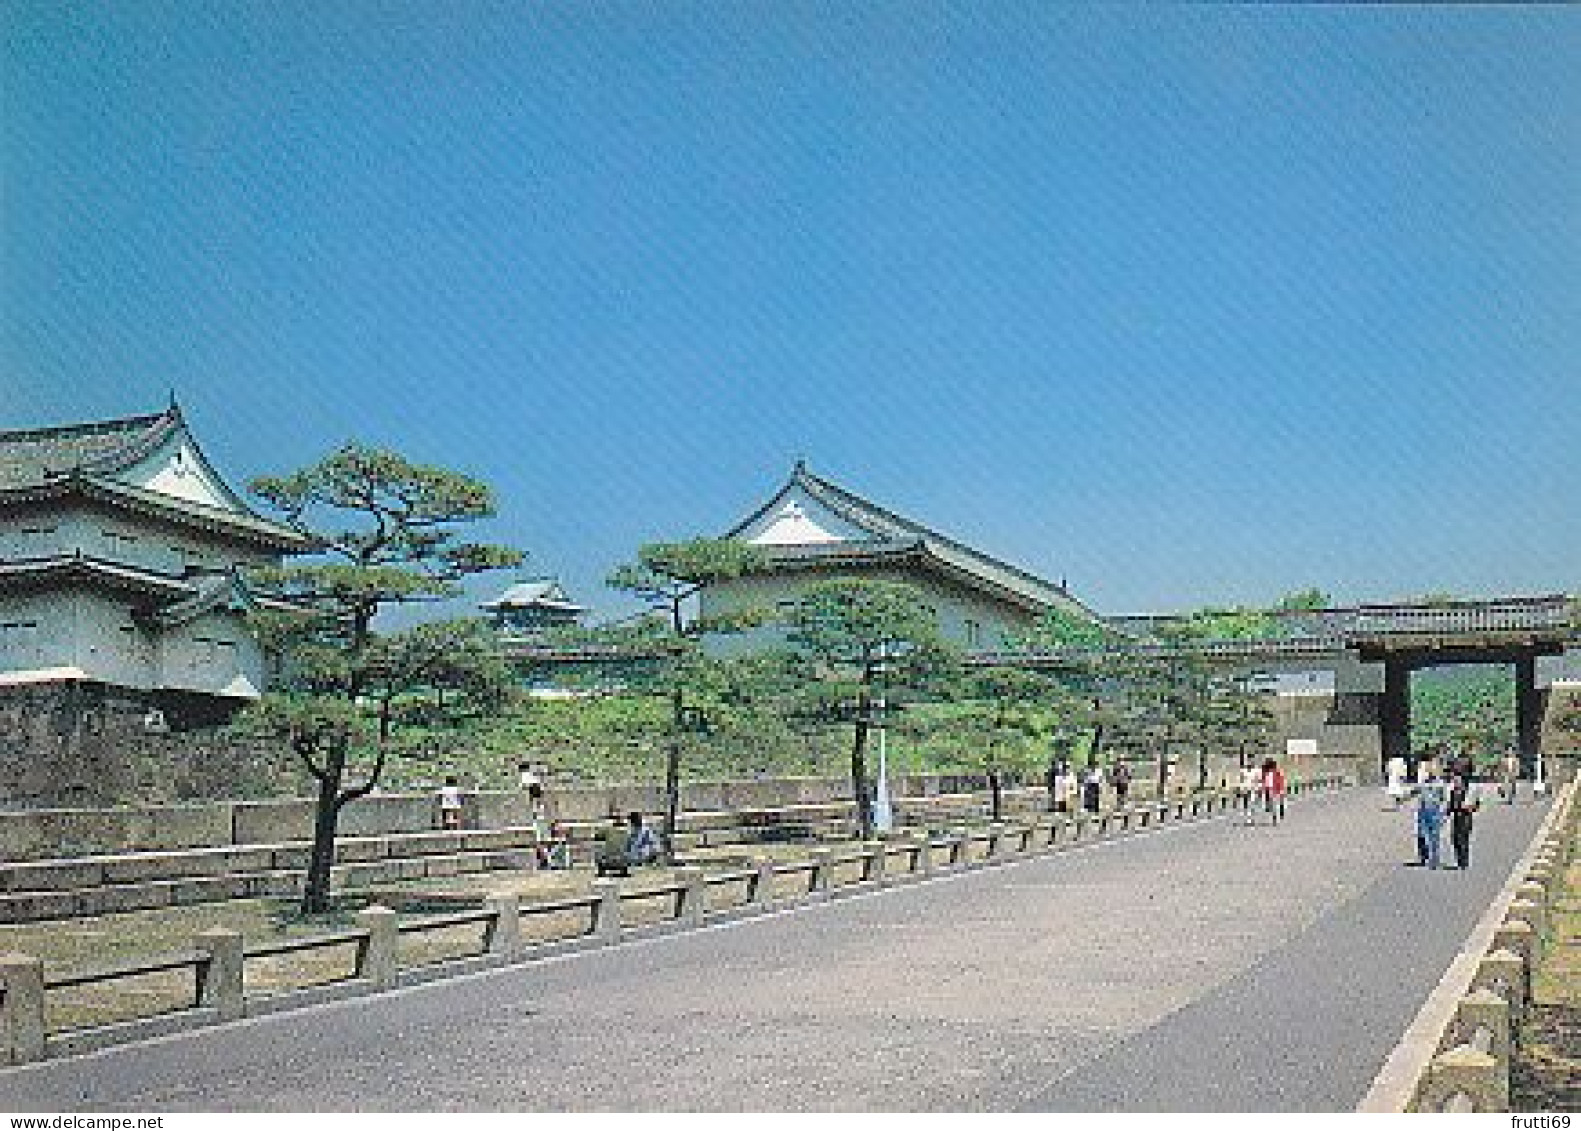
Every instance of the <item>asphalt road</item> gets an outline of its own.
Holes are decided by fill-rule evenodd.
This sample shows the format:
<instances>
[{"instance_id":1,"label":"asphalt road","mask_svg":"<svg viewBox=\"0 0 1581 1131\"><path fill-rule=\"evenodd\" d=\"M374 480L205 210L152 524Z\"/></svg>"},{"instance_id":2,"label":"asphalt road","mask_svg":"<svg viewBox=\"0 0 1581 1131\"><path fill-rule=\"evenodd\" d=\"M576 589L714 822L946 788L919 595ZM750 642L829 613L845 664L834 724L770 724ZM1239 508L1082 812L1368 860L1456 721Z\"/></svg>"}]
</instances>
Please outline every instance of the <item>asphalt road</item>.
<instances>
[{"instance_id":1,"label":"asphalt road","mask_svg":"<svg viewBox=\"0 0 1581 1131\"><path fill-rule=\"evenodd\" d=\"M1472 870L1430 872L1403 865L1413 854L1410 814L1383 811L1380 792L1357 790L1296 801L1285 825L1253 828L1220 818L779 914L198 1032L0 1073L0 1111L645 1110L933 1110L1350 1111L1529 841L1542 806L1488 806L1479 817Z\"/></svg>"}]
</instances>

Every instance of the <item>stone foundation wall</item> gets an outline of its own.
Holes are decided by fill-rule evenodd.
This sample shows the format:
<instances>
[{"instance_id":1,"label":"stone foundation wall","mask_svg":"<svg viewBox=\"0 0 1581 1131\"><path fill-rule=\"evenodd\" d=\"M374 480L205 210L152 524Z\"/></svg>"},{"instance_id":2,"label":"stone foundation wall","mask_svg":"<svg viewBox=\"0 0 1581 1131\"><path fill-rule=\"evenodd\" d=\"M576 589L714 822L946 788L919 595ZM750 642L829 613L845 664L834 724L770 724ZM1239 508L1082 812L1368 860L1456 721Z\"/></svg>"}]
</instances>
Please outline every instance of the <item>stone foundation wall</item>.
<instances>
[{"instance_id":1,"label":"stone foundation wall","mask_svg":"<svg viewBox=\"0 0 1581 1131\"><path fill-rule=\"evenodd\" d=\"M99 684L70 684L0 689L0 803L7 808L51 808L207 800L272 792L281 780L293 780L297 773L289 752L280 744L231 738L214 729L225 713L207 698L144 694ZM169 733L152 733L144 723L151 710L159 709Z\"/></svg>"}]
</instances>

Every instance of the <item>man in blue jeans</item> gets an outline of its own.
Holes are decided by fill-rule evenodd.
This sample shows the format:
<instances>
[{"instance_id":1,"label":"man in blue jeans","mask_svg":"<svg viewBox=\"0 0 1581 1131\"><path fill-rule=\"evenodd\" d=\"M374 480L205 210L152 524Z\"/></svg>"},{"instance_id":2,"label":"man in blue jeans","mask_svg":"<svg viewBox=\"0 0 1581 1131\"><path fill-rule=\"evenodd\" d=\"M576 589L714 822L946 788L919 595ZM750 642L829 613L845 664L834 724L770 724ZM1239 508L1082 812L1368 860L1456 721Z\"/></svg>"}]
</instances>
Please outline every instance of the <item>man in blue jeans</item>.
<instances>
[{"instance_id":1,"label":"man in blue jeans","mask_svg":"<svg viewBox=\"0 0 1581 1131\"><path fill-rule=\"evenodd\" d=\"M1423 761L1419 771L1419 782L1415 790L1417 797L1416 824L1419 864L1432 869L1440 868L1440 837L1447 801L1447 788L1439 773L1436 761Z\"/></svg>"}]
</instances>

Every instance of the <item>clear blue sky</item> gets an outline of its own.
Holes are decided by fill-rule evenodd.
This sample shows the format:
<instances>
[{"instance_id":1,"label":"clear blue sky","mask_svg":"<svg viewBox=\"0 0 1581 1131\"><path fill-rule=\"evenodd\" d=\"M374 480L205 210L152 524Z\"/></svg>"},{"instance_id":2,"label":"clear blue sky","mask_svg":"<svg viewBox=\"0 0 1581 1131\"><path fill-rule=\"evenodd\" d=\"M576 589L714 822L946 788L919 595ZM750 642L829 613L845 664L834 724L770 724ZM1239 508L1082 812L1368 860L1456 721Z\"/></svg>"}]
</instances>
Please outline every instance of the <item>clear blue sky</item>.
<instances>
[{"instance_id":1,"label":"clear blue sky","mask_svg":"<svg viewBox=\"0 0 1581 1131\"><path fill-rule=\"evenodd\" d=\"M0 427L26 426L156 410L174 388L210 454L234 482L302 465L353 436L477 473L500 492L500 517L488 529L605 611L619 606L601 579L642 541L721 532L777 488L795 458L874 499L1054 579L1108 613L1262 601L1314 584L1349 602L1444 590L1468 595L1581 588L1581 8L1146 7L900 3L107 3L7 0L0 16Z\"/></svg>"}]
</instances>

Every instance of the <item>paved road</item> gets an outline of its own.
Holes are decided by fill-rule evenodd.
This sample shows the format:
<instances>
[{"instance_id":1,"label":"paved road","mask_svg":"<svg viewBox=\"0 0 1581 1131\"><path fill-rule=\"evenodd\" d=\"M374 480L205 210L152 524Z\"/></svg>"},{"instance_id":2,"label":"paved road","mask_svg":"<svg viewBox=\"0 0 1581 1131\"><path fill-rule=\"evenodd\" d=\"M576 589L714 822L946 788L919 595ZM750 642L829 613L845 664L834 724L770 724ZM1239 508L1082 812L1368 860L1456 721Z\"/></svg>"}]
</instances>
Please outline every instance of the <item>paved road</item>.
<instances>
[{"instance_id":1,"label":"paved road","mask_svg":"<svg viewBox=\"0 0 1581 1131\"><path fill-rule=\"evenodd\" d=\"M765 918L682 934L0 1073L0 1110L861 1110L1351 1110L1507 874L1540 818L1539 805L1493 806L1480 816L1473 870L1432 872L1402 866L1411 853L1409 815L1384 812L1373 790L1300 800L1284 826L1251 828L1220 818Z\"/></svg>"}]
</instances>

